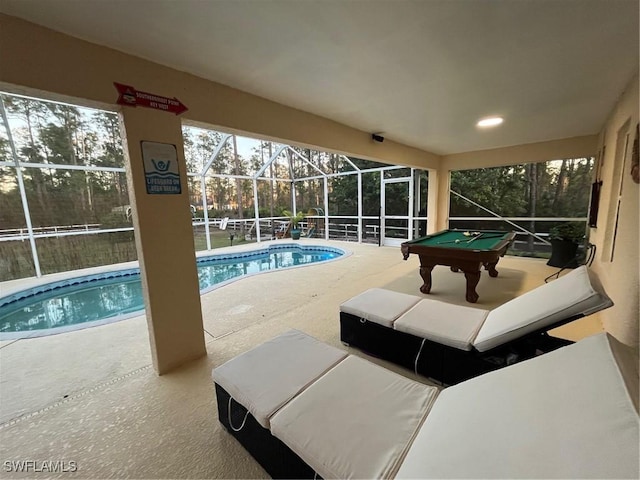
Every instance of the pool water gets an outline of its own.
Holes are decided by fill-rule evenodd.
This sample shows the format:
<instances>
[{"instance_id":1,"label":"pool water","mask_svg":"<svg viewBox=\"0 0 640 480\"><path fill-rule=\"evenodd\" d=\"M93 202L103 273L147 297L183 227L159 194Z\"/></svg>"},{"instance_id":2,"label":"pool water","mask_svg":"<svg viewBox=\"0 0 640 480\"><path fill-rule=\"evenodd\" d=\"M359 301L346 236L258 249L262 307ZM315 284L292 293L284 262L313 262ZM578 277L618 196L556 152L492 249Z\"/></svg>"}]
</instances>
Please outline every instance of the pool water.
<instances>
[{"instance_id":1,"label":"pool water","mask_svg":"<svg viewBox=\"0 0 640 480\"><path fill-rule=\"evenodd\" d=\"M103 275L95 275L67 280L35 288L0 299L0 339L10 338L12 332L33 332L33 336L40 331L48 334L96 325L141 314L144 307L141 281L138 268ZM217 255L198 259L197 264L200 292L205 292L241 277L267 271L287 268L331 260L344 254L342 250L326 247L285 245L262 250L228 255Z\"/></svg>"}]
</instances>

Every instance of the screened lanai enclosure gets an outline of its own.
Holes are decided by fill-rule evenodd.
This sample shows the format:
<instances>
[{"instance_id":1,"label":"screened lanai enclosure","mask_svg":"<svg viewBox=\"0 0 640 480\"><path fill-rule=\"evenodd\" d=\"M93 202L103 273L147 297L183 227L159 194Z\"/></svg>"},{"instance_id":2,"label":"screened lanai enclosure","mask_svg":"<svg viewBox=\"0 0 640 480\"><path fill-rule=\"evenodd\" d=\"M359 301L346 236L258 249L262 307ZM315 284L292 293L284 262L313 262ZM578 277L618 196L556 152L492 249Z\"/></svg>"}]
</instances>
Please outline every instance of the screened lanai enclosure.
<instances>
[{"instance_id":1,"label":"screened lanai enclosure","mask_svg":"<svg viewBox=\"0 0 640 480\"><path fill-rule=\"evenodd\" d=\"M304 216L300 224L303 234L308 237L392 245L417 235L426 228L427 172L410 168L387 165L337 154L232 135L205 129L185 126L183 132L185 151L189 172L189 190L194 220L194 235L198 249L211 248L221 236L231 243L231 238L246 242L276 239L286 233L292 215L300 213Z\"/></svg>"},{"instance_id":2,"label":"screened lanai enclosure","mask_svg":"<svg viewBox=\"0 0 640 480\"><path fill-rule=\"evenodd\" d=\"M393 246L426 233L429 174L426 170L384 164L341 154L230 134L199 126L183 124L183 137L195 247L197 251L288 237L291 215L300 214L302 235L311 238ZM125 168L125 158L117 113L3 93L0 98L0 281L130 261L137 259ZM586 229L593 159L583 158L451 172L449 228L513 230L519 232L510 254L549 256L549 229L558 223L571 222Z\"/></svg>"}]
</instances>

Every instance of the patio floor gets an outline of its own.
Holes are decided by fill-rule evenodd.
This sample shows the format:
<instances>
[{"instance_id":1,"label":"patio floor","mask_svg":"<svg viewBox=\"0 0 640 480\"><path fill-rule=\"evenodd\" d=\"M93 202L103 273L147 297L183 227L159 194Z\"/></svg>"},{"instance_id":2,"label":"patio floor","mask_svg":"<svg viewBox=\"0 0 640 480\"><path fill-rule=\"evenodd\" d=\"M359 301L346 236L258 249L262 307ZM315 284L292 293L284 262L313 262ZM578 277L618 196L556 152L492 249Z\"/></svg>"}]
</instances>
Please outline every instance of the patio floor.
<instances>
[{"instance_id":1,"label":"patio floor","mask_svg":"<svg viewBox=\"0 0 640 480\"><path fill-rule=\"evenodd\" d=\"M75 461L79 471L60 475L81 478L133 477L138 478L266 478L266 474L217 422L215 396L210 374L211 369L236 355L293 327L326 342L365 357L360 351L343 346L339 341L338 310L340 303L372 286L416 294L421 283L417 257L404 262L398 248L306 239L305 243L329 245L351 251L351 255L338 261L251 276L201 296L207 356L159 378L151 366L146 317L140 316L115 323L47 337L1 342L0 347L0 458L4 460ZM546 276L558 270L537 259L504 257L497 266L501 276L492 280L484 273L477 290L481 298L475 307L490 309L541 284ZM451 273L447 267L434 268L432 297L448 302L469 305L464 300L464 275ZM597 314L557 329L554 334L576 340L602 330ZM427 384L427 380L383 361L366 357ZM16 288L31 281L3 286ZM3 477L13 476L4 470Z\"/></svg>"}]
</instances>

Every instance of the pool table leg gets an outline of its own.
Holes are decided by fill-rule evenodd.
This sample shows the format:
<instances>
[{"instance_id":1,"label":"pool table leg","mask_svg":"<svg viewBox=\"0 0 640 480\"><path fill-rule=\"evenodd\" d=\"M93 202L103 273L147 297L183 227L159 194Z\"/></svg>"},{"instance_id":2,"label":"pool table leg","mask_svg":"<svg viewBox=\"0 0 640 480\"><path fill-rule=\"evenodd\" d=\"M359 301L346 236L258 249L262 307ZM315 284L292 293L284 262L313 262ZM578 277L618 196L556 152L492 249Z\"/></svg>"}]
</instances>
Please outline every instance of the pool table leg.
<instances>
[{"instance_id":1,"label":"pool table leg","mask_svg":"<svg viewBox=\"0 0 640 480\"><path fill-rule=\"evenodd\" d=\"M466 279L466 300L471 303L476 303L479 297L476 291L476 287L479 282L481 274L480 270L475 271L465 270L464 272Z\"/></svg>"},{"instance_id":2,"label":"pool table leg","mask_svg":"<svg viewBox=\"0 0 640 480\"><path fill-rule=\"evenodd\" d=\"M431 273L435 265L421 265L419 271L421 276L423 280L423 284L420 288L420 291L425 294L431 293L430 292L432 284L432 278Z\"/></svg>"},{"instance_id":3,"label":"pool table leg","mask_svg":"<svg viewBox=\"0 0 640 480\"><path fill-rule=\"evenodd\" d=\"M488 262L484 264L485 269L487 270L490 276L494 278L498 276L498 272L495 268L498 262L498 261L494 262Z\"/></svg>"}]
</instances>

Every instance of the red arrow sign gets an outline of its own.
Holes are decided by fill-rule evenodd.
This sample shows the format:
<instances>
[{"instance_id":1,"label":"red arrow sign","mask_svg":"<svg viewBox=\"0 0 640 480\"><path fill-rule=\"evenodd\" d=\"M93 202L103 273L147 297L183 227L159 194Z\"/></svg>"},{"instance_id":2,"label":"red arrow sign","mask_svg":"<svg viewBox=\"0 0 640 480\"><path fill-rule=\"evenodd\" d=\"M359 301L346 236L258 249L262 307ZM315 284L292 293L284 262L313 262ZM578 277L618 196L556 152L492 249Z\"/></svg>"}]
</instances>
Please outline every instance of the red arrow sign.
<instances>
[{"instance_id":1,"label":"red arrow sign","mask_svg":"<svg viewBox=\"0 0 640 480\"><path fill-rule=\"evenodd\" d=\"M136 107L139 106L161 110L170 112L179 115L189 109L176 98L170 98L157 95L146 92L138 91L133 87L114 82L114 84L119 94L117 101L118 104Z\"/></svg>"}]
</instances>

